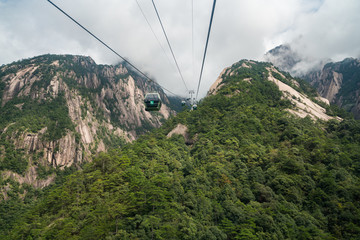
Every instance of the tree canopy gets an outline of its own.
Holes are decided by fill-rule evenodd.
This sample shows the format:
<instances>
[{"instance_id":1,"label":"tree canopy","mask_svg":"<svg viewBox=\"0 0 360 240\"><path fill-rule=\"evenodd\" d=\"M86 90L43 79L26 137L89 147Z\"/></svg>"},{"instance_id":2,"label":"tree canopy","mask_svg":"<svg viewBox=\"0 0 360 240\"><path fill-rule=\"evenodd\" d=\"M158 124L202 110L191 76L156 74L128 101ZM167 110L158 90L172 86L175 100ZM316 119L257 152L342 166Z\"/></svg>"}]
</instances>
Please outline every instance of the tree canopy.
<instances>
[{"instance_id":1,"label":"tree canopy","mask_svg":"<svg viewBox=\"0 0 360 240\"><path fill-rule=\"evenodd\" d=\"M197 111L184 111L169 120L160 128L119 149L100 154L82 170L68 176L64 182L48 190L29 208L21 213L12 226L3 226L0 235L1 239L356 239L360 234L360 122L347 117L341 121L333 120L326 122L313 120L309 117L301 118L292 115L283 110L293 107L290 102L282 98L282 94L273 83L266 80L265 66L253 62L253 68L238 68L238 74L225 79L226 84L214 95L206 97L198 106ZM183 136L177 134L167 139L167 134L180 123L186 125L193 143L186 142ZM249 82L242 80L250 76L253 80ZM0 210L8 215L11 209Z\"/></svg>"}]
</instances>

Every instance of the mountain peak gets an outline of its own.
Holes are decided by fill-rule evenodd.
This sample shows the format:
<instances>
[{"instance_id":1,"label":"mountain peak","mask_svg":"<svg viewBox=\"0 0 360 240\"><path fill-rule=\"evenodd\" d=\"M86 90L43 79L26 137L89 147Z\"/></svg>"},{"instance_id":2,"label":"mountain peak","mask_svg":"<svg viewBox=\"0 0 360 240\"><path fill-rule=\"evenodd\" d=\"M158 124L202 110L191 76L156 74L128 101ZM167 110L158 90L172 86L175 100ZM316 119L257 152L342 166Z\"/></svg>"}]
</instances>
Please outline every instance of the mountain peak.
<instances>
[{"instance_id":1,"label":"mountain peak","mask_svg":"<svg viewBox=\"0 0 360 240\"><path fill-rule=\"evenodd\" d=\"M279 68L284 71L288 72L292 72L294 68L294 66L300 62L301 62L301 58L298 53L297 53L293 50L289 44L284 44L278 46L273 49L269 50L265 55L264 57L265 61L271 62L272 63Z\"/></svg>"},{"instance_id":2,"label":"mountain peak","mask_svg":"<svg viewBox=\"0 0 360 240\"><path fill-rule=\"evenodd\" d=\"M334 117L327 115L324 107L330 103L326 99L322 98L312 91L310 87L303 81L299 82L299 79L292 78L290 74L281 71L269 63L259 62L247 60L242 60L229 67L224 69L218 78L210 88L208 95L213 95L219 93L221 89L226 87L229 88L227 85L231 84L235 85L236 81L242 81L251 84L255 81L266 80L274 83L282 93L283 97L291 102L292 107L286 110L291 113L303 118L304 117L309 116L314 119L329 120L334 118ZM238 90L234 90L233 94L247 94ZM303 91L307 88L308 92ZM229 96L228 91L225 95Z\"/></svg>"},{"instance_id":3,"label":"mountain peak","mask_svg":"<svg viewBox=\"0 0 360 240\"><path fill-rule=\"evenodd\" d=\"M174 113L169 106L170 102L165 94L157 84L145 80L121 64L115 66L105 65L97 65L92 58L83 56L63 55L52 55L48 54L16 62L0 67L0 139L1 145L9 146L5 155L1 155L0 168L24 176L31 175L44 168L57 167L62 168L80 164L92 160L92 155L124 144L134 140L140 135L161 124ZM161 110L156 113L150 113L145 110L143 102L144 96L149 91L156 91L160 93L163 103ZM18 161L11 156L15 152L21 157L22 161ZM32 184L37 185L36 176L32 176ZM7 173L8 178L14 174Z\"/></svg>"}]
</instances>

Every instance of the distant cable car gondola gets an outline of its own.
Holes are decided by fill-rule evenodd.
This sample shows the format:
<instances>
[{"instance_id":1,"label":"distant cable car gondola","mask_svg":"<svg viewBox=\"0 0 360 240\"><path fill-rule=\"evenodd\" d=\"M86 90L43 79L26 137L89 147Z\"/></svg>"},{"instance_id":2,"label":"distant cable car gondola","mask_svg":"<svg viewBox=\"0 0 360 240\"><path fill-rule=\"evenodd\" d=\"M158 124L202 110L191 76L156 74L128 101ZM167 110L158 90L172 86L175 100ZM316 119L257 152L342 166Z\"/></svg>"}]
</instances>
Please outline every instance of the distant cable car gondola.
<instances>
[{"instance_id":1,"label":"distant cable car gondola","mask_svg":"<svg viewBox=\"0 0 360 240\"><path fill-rule=\"evenodd\" d=\"M182 106L185 106L186 105L186 101L184 100L182 100L181 103Z\"/></svg>"},{"instance_id":2,"label":"distant cable car gondola","mask_svg":"<svg viewBox=\"0 0 360 240\"><path fill-rule=\"evenodd\" d=\"M192 110L197 110L197 105L195 103L192 107Z\"/></svg>"},{"instance_id":3,"label":"distant cable car gondola","mask_svg":"<svg viewBox=\"0 0 360 240\"><path fill-rule=\"evenodd\" d=\"M153 93L147 93L144 100L145 106L145 110L148 111L159 111L161 107L161 103L162 105L161 99L159 93L155 93L157 92Z\"/></svg>"}]
</instances>

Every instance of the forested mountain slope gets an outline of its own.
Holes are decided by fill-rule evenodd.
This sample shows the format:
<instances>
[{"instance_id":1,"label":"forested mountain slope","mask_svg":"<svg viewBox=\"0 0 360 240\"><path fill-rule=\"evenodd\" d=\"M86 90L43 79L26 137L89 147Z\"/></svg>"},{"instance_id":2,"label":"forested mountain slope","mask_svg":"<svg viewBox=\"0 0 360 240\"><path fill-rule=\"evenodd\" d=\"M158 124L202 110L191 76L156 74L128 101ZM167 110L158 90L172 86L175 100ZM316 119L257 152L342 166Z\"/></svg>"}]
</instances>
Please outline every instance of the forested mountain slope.
<instances>
[{"instance_id":1,"label":"forested mountain slope","mask_svg":"<svg viewBox=\"0 0 360 240\"><path fill-rule=\"evenodd\" d=\"M55 177L54 168L62 169L66 167L77 166L92 159L92 155L124 144L135 139L152 128L157 127L174 112L169 107L169 101L159 86L140 77L124 64L119 64L115 66L103 65L98 65L89 57L66 55L44 55L6 65L0 67L0 174L3 180L0 184L0 195L6 201L9 197L8 192L17 188L17 183L30 185L35 188L43 188L53 182ZM164 102L160 112L153 114L145 111L143 102L144 96L147 91L159 91ZM27 191L21 195L23 199Z\"/></svg>"},{"instance_id":2,"label":"forested mountain slope","mask_svg":"<svg viewBox=\"0 0 360 240\"><path fill-rule=\"evenodd\" d=\"M304 82L296 83L288 77L283 78L280 74L276 75L271 64L248 61L242 61L233 65L228 73L222 74L220 86L200 103L197 111L185 111L170 119L160 128L119 149L98 156L81 171L69 176L63 184L50 190L14 221L3 228L1 238L7 239L203 239L356 239L360 233L360 123L344 116L342 120L332 119L325 121L308 116L303 118L296 114L298 106L287 97L273 81L269 81L269 76L281 78L282 82L288 82L304 95L315 98L316 94ZM327 113L334 116L337 110L327 106ZM184 134L168 134L175 128Z\"/></svg>"}]
</instances>

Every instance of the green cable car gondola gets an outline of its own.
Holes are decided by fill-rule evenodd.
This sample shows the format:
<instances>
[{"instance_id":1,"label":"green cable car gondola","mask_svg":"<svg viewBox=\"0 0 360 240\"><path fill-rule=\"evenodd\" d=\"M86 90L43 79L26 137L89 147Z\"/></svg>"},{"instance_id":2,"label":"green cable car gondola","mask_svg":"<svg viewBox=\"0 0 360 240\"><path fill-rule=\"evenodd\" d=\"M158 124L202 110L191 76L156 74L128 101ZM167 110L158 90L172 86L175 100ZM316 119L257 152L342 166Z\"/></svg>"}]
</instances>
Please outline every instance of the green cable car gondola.
<instances>
[{"instance_id":1,"label":"green cable car gondola","mask_svg":"<svg viewBox=\"0 0 360 240\"><path fill-rule=\"evenodd\" d=\"M148 111L159 111L161 107L162 101L161 103L161 99L159 93L155 93L157 92L153 93L147 93L145 96L144 102L145 104L145 110Z\"/></svg>"}]
</instances>

